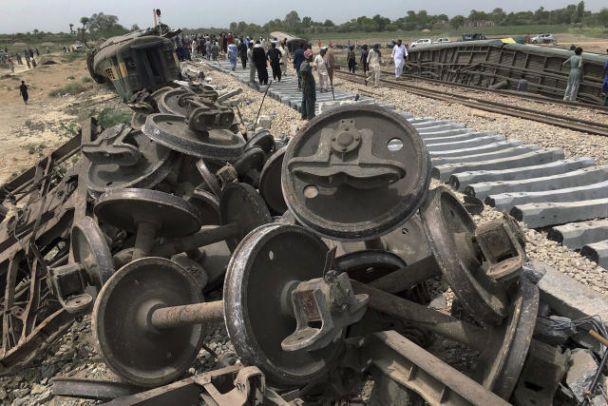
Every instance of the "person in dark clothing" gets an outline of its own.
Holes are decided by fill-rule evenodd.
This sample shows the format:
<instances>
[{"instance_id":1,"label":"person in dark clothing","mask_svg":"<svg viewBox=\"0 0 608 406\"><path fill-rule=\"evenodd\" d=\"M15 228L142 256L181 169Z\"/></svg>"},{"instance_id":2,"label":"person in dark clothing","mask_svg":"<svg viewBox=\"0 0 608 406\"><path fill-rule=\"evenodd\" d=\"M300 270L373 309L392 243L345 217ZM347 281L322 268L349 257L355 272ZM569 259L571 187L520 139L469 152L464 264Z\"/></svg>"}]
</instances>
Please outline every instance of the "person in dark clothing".
<instances>
[{"instance_id":1,"label":"person in dark clothing","mask_svg":"<svg viewBox=\"0 0 608 406\"><path fill-rule=\"evenodd\" d=\"M239 57L241 61L242 67L244 69L246 69L247 61L247 49L248 51L247 45L243 39L241 37L238 52Z\"/></svg>"},{"instance_id":2,"label":"person in dark clothing","mask_svg":"<svg viewBox=\"0 0 608 406\"><path fill-rule=\"evenodd\" d=\"M298 48L295 50L293 58L293 65L297 75L298 79L298 89L301 89L300 64L305 60L304 53L305 53L304 46L303 44L300 44Z\"/></svg>"},{"instance_id":3,"label":"person in dark clothing","mask_svg":"<svg viewBox=\"0 0 608 406\"><path fill-rule=\"evenodd\" d=\"M302 93L302 119L307 120L314 118L315 114L316 90L316 85L311 64L313 59L313 54L312 50L306 50L304 53L304 61L299 66L299 77L301 81Z\"/></svg>"},{"instance_id":4,"label":"person in dark clothing","mask_svg":"<svg viewBox=\"0 0 608 406\"><path fill-rule=\"evenodd\" d=\"M354 46L351 45L347 54L347 60L349 72L354 73L355 73L356 67L356 55L354 50Z\"/></svg>"},{"instance_id":5,"label":"person in dark clothing","mask_svg":"<svg viewBox=\"0 0 608 406\"><path fill-rule=\"evenodd\" d=\"M27 106L29 97L28 91L28 87L23 80L20 87L20 93L25 103Z\"/></svg>"},{"instance_id":6,"label":"person in dark clothing","mask_svg":"<svg viewBox=\"0 0 608 406\"><path fill-rule=\"evenodd\" d=\"M363 45L361 50L361 54L360 61L362 65L364 75L367 76L367 72L369 71L369 67L368 58L369 54L368 45Z\"/></svg>"},{"instance_id":7,"label":"person in dark clothing","mask_svg":"<svg viewBox=\"0 0 608 406\"><path fill-rule=\"evenodd\" d=\"M267 63L266 54L263 47L261 46L260 41L256 41L256 43L253 48L253 62L256 67L258 75L258 79L261 85L268 85L268 78Z\"/></svg>"},{"instance_id":8,"label":"person in dark clothing","mask_svg":"<svg viewBox=\"0 0 608 406\"><path fill-rule=\"evenodd\" d=\"M281 81L282 73L280 63L282 54L278 48L276 42L271 42L271 48L267 54L267 58L270 63L272 69L273 79L276 80Z\"/></svg>"}]
</instances>

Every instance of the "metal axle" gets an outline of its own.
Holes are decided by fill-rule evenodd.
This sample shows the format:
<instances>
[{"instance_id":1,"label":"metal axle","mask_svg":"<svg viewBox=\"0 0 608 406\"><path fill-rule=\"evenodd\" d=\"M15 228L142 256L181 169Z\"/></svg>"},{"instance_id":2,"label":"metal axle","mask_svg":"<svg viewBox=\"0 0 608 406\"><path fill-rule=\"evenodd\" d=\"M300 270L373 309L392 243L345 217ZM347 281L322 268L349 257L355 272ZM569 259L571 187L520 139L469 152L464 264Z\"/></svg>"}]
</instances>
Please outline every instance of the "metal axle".
<instances>
[{"instance_id":1,"label":"metal axle","mask_svg":"<svg viewBox=\"0 0 608 406\"><path fill-rule=\"evenodd\" d=\"M200 231L190 236L178 239L167 241L160 246L155 250L155 254L162 257L168 257L175 254L188 251L231 238L238 234L239 230L239 225L236 223L228 223L230 224L220 226L213 228Z\"/></svg>"},{"instance_id":2,"label":"metal axle","mask_svg":"<svg viewBox=\"0 0 608 406\"><path fill-rule=\"evenodd\" d=\"M221 300L210 302L205 302L187 305L166 307L154 310L151 315L150 320L150 324L154 327L160 329L168 329L197 324L204 324L223 320L224 308L224 302Z\"/></svg>"}]
</instances>

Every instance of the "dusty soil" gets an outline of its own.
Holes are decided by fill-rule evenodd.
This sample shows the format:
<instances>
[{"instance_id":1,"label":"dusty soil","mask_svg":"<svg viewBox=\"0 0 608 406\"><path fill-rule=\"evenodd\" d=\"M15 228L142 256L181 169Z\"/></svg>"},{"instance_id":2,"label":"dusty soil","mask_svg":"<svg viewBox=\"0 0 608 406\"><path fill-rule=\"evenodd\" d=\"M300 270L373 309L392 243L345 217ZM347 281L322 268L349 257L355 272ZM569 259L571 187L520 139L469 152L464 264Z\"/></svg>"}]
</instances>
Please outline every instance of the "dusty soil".
<instances>
[{"instance_id":1,"label":"dusty soil","mask_svg":"<svg viewBox=\"0 0 608 406\"><path fill-rule=\"evenodd\" d=\"M0 71L0 98L2 105L0 112L0 150L2 154L0 161L0 184L6 182L11 176L32 165L36 159L67 140L77 130L77 121L82 110L93 103L105 100L114 96L108 90L91 82L86 67L84 57L71 61L58 54L51 54L45 57L57 63L50 65L40 65L36 68L28 70L19 65L13 75L8 71ZM71 83L79 84L86 91L75 96L48 96L51 91L62 88ZM20 95L19 87L23 79L29 87L29 103L25 105Z\"/></svg>"}]
</instances>

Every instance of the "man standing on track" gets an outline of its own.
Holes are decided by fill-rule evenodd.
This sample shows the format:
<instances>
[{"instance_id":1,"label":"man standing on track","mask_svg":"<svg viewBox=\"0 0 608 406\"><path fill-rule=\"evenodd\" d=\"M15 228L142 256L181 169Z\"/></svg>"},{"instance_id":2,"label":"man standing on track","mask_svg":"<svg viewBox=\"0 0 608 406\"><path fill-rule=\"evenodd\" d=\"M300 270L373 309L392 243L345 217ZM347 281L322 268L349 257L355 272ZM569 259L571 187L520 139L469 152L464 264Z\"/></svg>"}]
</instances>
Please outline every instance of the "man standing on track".
<instances>
[{"instance_id":1,"label":"man standing on track","mask_svg":"<svg viewBox=\"0 0 608 406\"><path fill-rule=\"evenodd\" d=\"M392 55L391 55L394 61L395 67L395 79L399 79L403 71L408 53L406 48L403 44L401 39L399 39L393 48Z\"/></svg>"},{"instance_id":2,"label":"man standing on track","mask_svg":"<svg viewBox=\"0 0 608 406\"><path fill-rule=\"evenodd\" d=\"M333 50L332 51L333 45L331 41L330 42L325 52L324 58L328 74L329 82L333 90L333 84L334 74L336 63L335 56Z\"/></svg>"},{"instance_id":3,"label":"man standing on track","mask_svg":"<svg viewBox=\"0 0 608 406\"><path fill-rule=\"evenodd\" d=\"M277 42L271 42L271 49L267 53L267 58L270 63L272 69L273 79L276 80L281 81L282 73L280 64L281 60L281 56L282 56L280 51L277 47Z\"/></svg>"},{"instance_id":4,"label":"man standing on track","mask_svg":"<svg viewBox=\"0 0 608 406\"><path fill-rule=\"evenodd\" d=\"M361 53L360 60L362 67L364 76L367 77L367 72L369 71L368 54L369 56L368 45L364 44L361 49Z\"/></svg>"},{"instance_id":5,"label":"man standing on track","mask_svg":"<svg viewBox=\"0 0 608 406\"><path fill-rule=\"evenodd\" d=\"M249 70L250 76L249 80L251 83L255 82L255 78L256 68L253 61L253 50L254 44L251 40L248 44L247 57L247 59L249 63Z\"/></svg>"},{"instance_id":6,"label":"man standing on track","mask_svg":"<svg viewBox=\"0 0 608 406\"><path fill-rule=\"evenodd\" d=\"M305 60L305 55L304 44L300 44L296 50L295 50L293 58L293 63L295 71L298 78L298 89L301 89L301 84L300 67L301 63Z\"/></svg>"},{"instance_id":7,"label":"man standing on track","mask_svg":"<svg viewBox=\"0 0 608 406\"><path fill-rule=\"evenodd\" d=\"M261 41L256 41L254 46L252 55L254 64L256 68L258 75L259 85L268 85L267 57L265 51L260 42Z\"/></svg>"},{"instance_id":8,"label":"man standing on track","mask_svg":"<svg viewBox=\"0 0 608 406\"><path fill-rule=\"evenodd\" d=\"M299 72L302 91L302 120L309 120L315 117L316 89L316 85L312 69L311 63L313 59L313 54L312 50L308 49L303 53L304 60L298 67L298 72Z\"/></svg>"},{"instance_id":9,"label":"man standing on track","mask_svg":"<svg viewBox=\"0 0 608 406\"><path fill-rule=\"evenodd\" d=\"M328 85L330 81L330 78L327 65L326 56L327 48L321 48L320 52L314 59L314 66L317 71L319 77L320 89L320 93L327 92L329 89Z\"/></svg>"},{"instance_id":10,"label":"man standing on track","mask_svg":"<svg viewBox=\"0 0 608 406\"><path fill-rule=\"evenodd\" d=\"M561 66L570 65L570 72L568 78L567 87L564 96L563 100L566 101L575 102L576 101L580 85L583 75L583 59L582 54L583 50L581 47L577 47L574 54L567 60Z\"/></svg>"},{"instance_id":11,"label":"man standing on track","mask_svg":"<svg viewBox=\"0 0 608 406\"><path fill-rule=\"evenodd\" d=\"M368 81L373 78L374 87L378 88L380 84L381 68L381 53L378 44L375 44L371 50L368 55L368 60L367 60L371 74L371 76L367 78Z\"/></svg>"}]
</instances>

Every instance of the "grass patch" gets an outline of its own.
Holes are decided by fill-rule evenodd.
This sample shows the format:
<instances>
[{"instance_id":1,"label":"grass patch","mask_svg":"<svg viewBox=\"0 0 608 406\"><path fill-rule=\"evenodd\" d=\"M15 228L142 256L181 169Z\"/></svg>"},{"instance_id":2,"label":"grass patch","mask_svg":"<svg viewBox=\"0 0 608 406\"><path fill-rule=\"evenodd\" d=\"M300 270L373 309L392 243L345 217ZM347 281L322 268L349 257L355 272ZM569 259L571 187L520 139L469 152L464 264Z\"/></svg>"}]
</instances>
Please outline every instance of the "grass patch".
<instances>
[{"instance_id":1,"label":"grass patch","mask_svg":"<svg viewBox=\"0 0 608 406\"><path fill-rule=\"evenodd\" d=\"M86 56L86 52L74 52L70 53L67 53L62 55L62 57L61 61L64 63L69 63L73 62L77 60L84 59Z\"/></svg>"},{"instance_id":2,"label":"grass patch","mask_svg":"<svg viewBox=\"0 0 608 406\"><path fill-rule=\"evenodd\" d=\"M76 95L81 93L89 89L90 87L77 82L73 82L75 83L70 83L60 88L52 90L49 94L50 97L58 97L66 95Z\"/></svg>"},{"instance_id":3,"label":"grass patch","mask_svg":"<svg viewBox=\"0 0 608 406\"><path fill-rule=\"evenodd\" d=\"M61 121L60 126L61 130L63 131L63 135L67 137L71 137L77 135L79 131L80 126L79 125L76 121L71 121L66 123Z\"/></svg>"},{"instance_id":4,"label":"grass patch","mask_svg":"<svg viewBox=\"0 0 608 406\"><path fill-rule=\"evenodd\" d=\"M41 121L37 121L28 119L24 122L25 127L33 131L36 131L43 132L46 126L45 123Z\"/></svg>"},{"instance_id":5,"label":"grass patch","mask_svg":"<svg viewBox=\"0 0 608 406\"><path fill-rule=\"evenodd\" d=\"M98 113L97 118L98 124L103 128L109 128L118 124L130 124L132 115L131 111L127 111L119 109L112 107L105 107Z\"/></svg>"},{"instance_id":6,"label":"grass patch","mask_svg":"<svg viewBox=\"0 0 608 406\"><path fill-rule=\"evenodd\" d=\"M41 156L43 152L45 147L43 143L30 143L26 145L23 148L27 150L27 152L31 155L37 154Z\"/></svg>"},{"instance_id":7,"label":"grass patch","mask_svg":"<svg viewBox=\"0 0 608 406\"><path fill-rule=\"evenodd\" d=\"M84 83L92 83L93 81L94 80L90 77L87 76L83 77L82 76L81 82Z\"/></svg>"}]
</instances>

